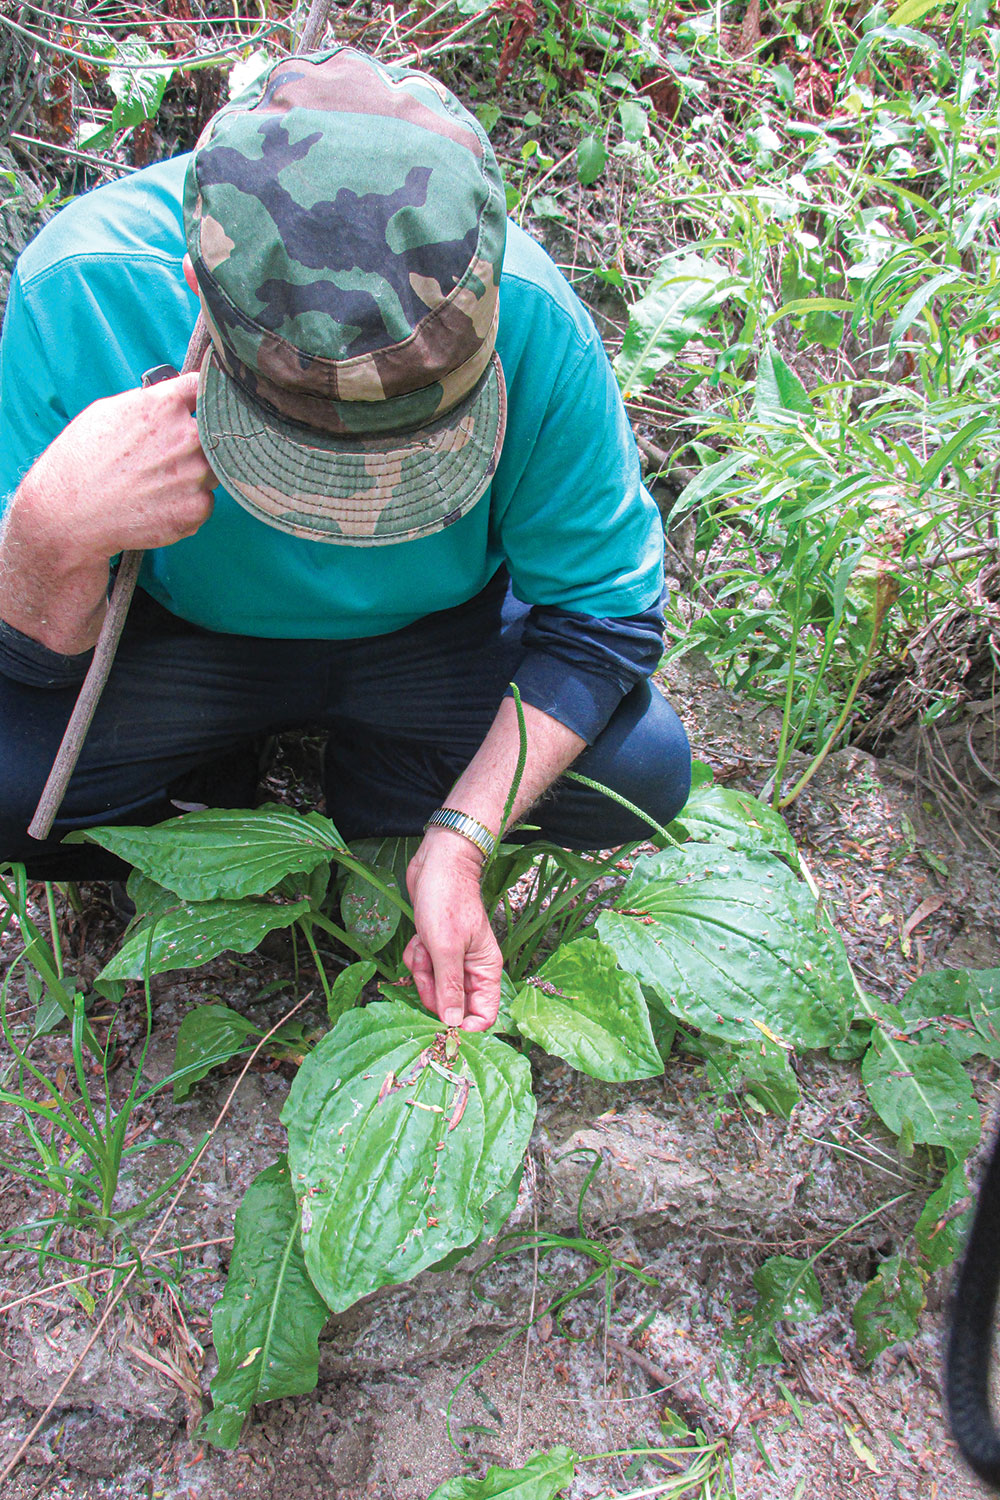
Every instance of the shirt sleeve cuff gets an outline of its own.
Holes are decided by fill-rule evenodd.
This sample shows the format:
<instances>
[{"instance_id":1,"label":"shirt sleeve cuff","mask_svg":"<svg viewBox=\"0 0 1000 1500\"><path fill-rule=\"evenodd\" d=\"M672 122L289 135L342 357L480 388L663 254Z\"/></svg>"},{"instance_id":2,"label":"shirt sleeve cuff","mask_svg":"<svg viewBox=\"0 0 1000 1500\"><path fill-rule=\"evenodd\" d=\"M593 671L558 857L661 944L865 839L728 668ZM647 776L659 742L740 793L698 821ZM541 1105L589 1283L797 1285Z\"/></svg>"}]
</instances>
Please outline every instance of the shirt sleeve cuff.
<instances>
[{"instance_id":1,"label":"shirt sleeve cuff","mask_svg":"<svg viewBox=\"0 0 1000 1500\"><path fill-rule=\"evenodd\" d=\"M85 677L93 655L92 649L76 655L64 655L56 652L20 632L0 619L0 672L9 679L31 687L57 689L80 685Z\"/></svg>"},{"instance_id":2,"label":"shirt sleeve cuff","mask_svg":"<svg viewBox=\"0 0 1000 1500\"><path fill-rule=\"evenodd\" d=\"M558 659L539 649L528 649L514 677L522 700L564 725L590 744L598 737L624 695L623 686L598 672L592 672Z\"/></svg>"}]
</instances>

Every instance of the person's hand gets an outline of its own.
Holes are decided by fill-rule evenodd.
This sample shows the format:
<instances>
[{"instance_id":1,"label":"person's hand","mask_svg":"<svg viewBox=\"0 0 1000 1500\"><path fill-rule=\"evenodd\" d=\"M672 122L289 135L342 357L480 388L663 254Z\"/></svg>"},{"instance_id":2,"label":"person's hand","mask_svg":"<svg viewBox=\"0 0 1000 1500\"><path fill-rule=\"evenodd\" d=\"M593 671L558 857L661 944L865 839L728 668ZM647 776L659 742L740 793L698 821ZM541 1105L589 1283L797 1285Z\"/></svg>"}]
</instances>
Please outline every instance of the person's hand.
<instances>
[{"instance_id":1,"label":"person's hand","mask_svg":"<svg viewBox=\"0 0 1000 1500\"><path fill-rule=\"evenodd\" d=\"M74 418L39 458L21 485L15 501L38 537L47 539L65 561L106 559L122 551L163 547L194 534L211 514L216 479L202 451L194 415L198 376L193 373L95 401Z\"/></svg>"},{"instance_id":2,"label":"person's hand","mask_svg":"<svg viewBox=\"0 0 1000 1500\"><path fill-rule=\"evenodd\" d=\"M482 857L471 842L447 829L429 828L407 871L407 883L414 909L416 931L402 957L413 976L420 1000L427 1009L437 1014L445 1025L482 1032L495 1022L499 1006L502 957L483 905L479 881Z\"/></svg>"}]
</instances>

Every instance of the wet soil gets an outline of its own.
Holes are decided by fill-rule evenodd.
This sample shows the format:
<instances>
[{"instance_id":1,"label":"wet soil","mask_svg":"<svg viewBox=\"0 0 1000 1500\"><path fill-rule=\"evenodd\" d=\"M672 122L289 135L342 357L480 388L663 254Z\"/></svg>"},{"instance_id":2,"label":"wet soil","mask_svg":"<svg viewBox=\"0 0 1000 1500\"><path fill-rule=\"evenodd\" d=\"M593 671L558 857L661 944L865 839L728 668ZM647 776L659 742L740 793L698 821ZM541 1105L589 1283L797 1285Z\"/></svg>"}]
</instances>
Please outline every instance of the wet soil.
<instances>
[{"instance_id":1,"label":"wet soil","mask_svg":"<svg viewBox=\"0 0 1000 1500\"><path fill-rule=\"evenodd\" d=\"M735 1493L770 1500L969 1500L985 1492L964 1472L942 1424L939 1347L948 1276L932 1278L918 1337L864 1368L855 1348L850 1309L881 1259L902 1249L936 1176L926 1152L904 1159L868 1106L855 1065L807 1055L796 1063L803 1096L789 1123L711 1094L695 1060L672 1056L663 1079L613 1088L535 1053L538 1121L513 1226L591 1239L623 1267L525 1334L524 1323L587 1276L595 1262L572 1246L489 1261L489 1248L454 1270L381 1291L327 1325L316 1393L255 1409L236 1453L224 1454L190 1442L214 1370L209 1313L224 1284L234 1212L250 1180L285 1144L278 1118L292 1069L266 1061L251 1068L156 1248L172 1256L155 1262L75 1369L96 1325L107 1283L92 1277L81 1300L56 1282L73 1273L13 1253L5 1258L0 1346L0 1459L8 1459L55 1396L54 1407L4 1491L5 1500L42 1496L302 1500L333 1494L352 1500L422 1500L450 1474L522 1462L533 1451L563 1441L585 1456L661 1443L665 1408L731 1448ZM897 1000L914 977L928 968L1000 965L1000 915L995 868L912 793L912 784L870 756L850 750L833 757L791 812L790 823L868 990ZM216 998L271 1026L296 994L292 952L273 938L264 952L154 981L154 1025L144 1072L150 1083L170 1072L178 1023L191 1005ZM720 688L704 661L692 657L670 667L666 688L719 781L759 791L772 765L777 721ZM817 1260L825 1308L817 1320L781 1330L782 1363L746 1379L726 1356L720 1336L755 1298L752 1274L768 1254L811 1254L882 1204L886 1207ZM123 1171L122 1204L179 1164L216 1120L235 1078L235 1068L211 1075L179 1106L165 1092L142 1105L134 1122L141 1150ZM83 915L63 914L74 967L93 978L121 930L97 885L84 889ZM663 1482L664 1468L622 1456L581 1465L571 1495L628 1494ZM145 1008L137 990L122 1007L119 1090L140 1058ZM15 1225L46 1210L49 1202L9 1175L0 1189L0 1224ZM996 1073L986 1065L974 1074L985 1121L994 1111ZM52 1035L37 1045L52 1075L69 1060L65 1039ZM97 1249L62 1235L59 1249L85 1259ZM19 969L10 980L10 1007L28 1003ZM0 951L9 963L20 944L12 932ZM580 1202L580 1191L595 1160L601 1164Z\"/></svg>"}]
</instances>

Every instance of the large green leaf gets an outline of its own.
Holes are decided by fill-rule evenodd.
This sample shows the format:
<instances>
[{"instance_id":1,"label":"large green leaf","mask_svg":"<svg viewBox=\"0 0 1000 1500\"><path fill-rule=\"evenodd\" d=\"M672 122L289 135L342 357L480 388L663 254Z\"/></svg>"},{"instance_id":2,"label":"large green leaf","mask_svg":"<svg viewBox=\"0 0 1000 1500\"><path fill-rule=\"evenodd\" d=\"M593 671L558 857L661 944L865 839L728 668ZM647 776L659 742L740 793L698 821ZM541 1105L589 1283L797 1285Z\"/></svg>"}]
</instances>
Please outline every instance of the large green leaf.
<instances>
[{"instance_id":1,"label":"large green leaf","mask_svg":"<svg viewBox=\"0 0 1000 1500\"><path fill-rule=\"evenodd\" d=\"M963 1156L979 1141L981 1120L970 1079L960 1064L939 1043L916 1044L879 1029L875 1032L862 1064L862 1079L870 1099L881 1118L895 1134L904 1134L915 1143L944 1146Z\"/></svg>"},{"instance_id":2,"label":"large green leaf","mask_svg":"<svg viewBox=\"0 0 1000 1500\"><path fill-rule=\"evenodd\" d=\"M729 270L718 261L708 260L690 252L676 251L665 257L658 266L645 293L630 309L629 322L620 352L614 361L615 374L626 397L646 388L688 342L706 327L716 309L732 294L738 283Z\"/></svg>"},{"instance_id":3,"label":"large green leaf","mask_svg":"<svg viewBox=\"0 0 1000 1500\"><path fill-rule=\"evenodd\" d=\"M546 1452L534 1454L521 1469L511 1470L491 1466L482 1480L460 1475L448 1480L434 1490L428 1500L551 1500L572 1483L578 1456L566 1446L558 1446Z\"/></svg>"},{"instance_id":4,"label":"large green leaf","mask_svg":"<svg viewBox=\"0 0 1000 1500\"><path fill-rule=\"evenodd\" d=\"M868 1364L892 1344L914 1338L919 1331L918 1316L925 1303L924 1276L903 1257L896 1255L881 1263L874 1278L870 1281L855 1305L852 1315L859 1353Z\"/></svg>"},{"instance_id":5,"label":"large green leaf","mask_svg":"<svg viewBox=\"0 0 1000 1500\"><path fill-rule=\"evenodd\" d=\"M481 1244L494 1241L513 1212L517 1204L524 1167L523 1161L518 1167L510 1183L483 1205L482 1214L483 1224L481 1232L472 1242L451 1252L441 1260L433 1264L429 1269L436 1272L450 1270Z\"/></svg>"},{"instance_id":6,"label":"large green leaf","mask_svg":"<svg viewBox=\"0 0 1000 1500\"><path fill-rule=\"evenodd\" d=\"M637 978L620 970L614 950L588 936L560 947L541 969L519 992L512 1008L512 1017L520 1033L587 1074L606 1081L619 1082L654 1076L663 1072L663 1064L652 1033L648 1009Z\"/></svg>"},{"instance_id":7,"label":"large green leaf","mask_svg":"<svg viewBox=\"0 0 1000 1500\"><path fill-rule=\"evenodd\" d=\"M131 929L120 951L105 967L100 976L101 981L144 978L147 971L151 974L198 967L224 952L246 953L254 950L269 932L290 926L310 909L309 902L279 903L268 901L183 901L172 895L161 914L142 917Z\"/></svg>"},{"instance_id":8,"label":"large green leaf","mask_svg":"<svg viewBox=\"0 0 1000 1500\"><path fill-rule=\"evenodd\" d=\"M342 891L340 905L344 928L358 937L368 951L377 952L389 942L399 926L402 914L399 907L360 874L350 870L347 875ZM406 899L405 871L420 842L417 837L396 837L381 839L372 838L353 841L349 849L364 863L372 867L387 884L396 888L401 896Z\"/></svg>"},{"instance_id":9,"label":"large green leaf","mask_svg":"<svg viewBox=\"0 0 1000 1500\"><path fill-rule=\"evenodd\" d=\"M204 1078L213 1067L223 1064L247 1048L250 1038L259 1039L264 1033L246 1018L224 1005L206 1004L197 1006L186 1013L181 1023L176 1040L173 1072L184 1076L174 1078L173 1091L174 1102L183 1102L197 1082Z\"/></svg>"},{"instance_id":10,"label":"large green leaf","mask_svg":"<svg viewBox=\"0 0 1000 1500\"><path fill-rule=\"evenodd\" d=\"M301 1204L303 1243L310 1275L332 1310L341 1311L378 1286L405 1280L482 1233L484 1204L509 1182L529 1140L535 1112L528 1061L495 1037L440 1029L440 1023L400 1003L377 1003L347 1012L307 1058L295 1078L281 1118L288 1130L293 1186Z\"/></svg>"},{"instance_id":11,"label":"large green leaf","mask_svg":"<svg viewBox=\"0 0 1000 1500\"><path fill-rule=\"evenodd\" d=\"M978 1054L1000 1059L1000 969L976 970L949 969L922 974L908 989L899 1005L905 1029L922 1041L931 1040L939 1042L961 1063Z\"/></svg>"},{"instance_id":12,"label":"large green leaf","mask_svg":"<svg viewBox=\"0 0 1000 1500\"><path fill-rule=\"evenodd\" d=\"M318 1337L329 1311L308 1277L301 1247L298 1209L285 1157L256 1176L236 1214L232 1257L225 1289L212 1314L213 1339L220 1367L210 1386L214 1407L198 1429L198 1437L224 1449L235 1448L247 1413L254 1402L310 1392L315 1386L318 1372Z\"/></svg>"},{"instance_id":13,"label":"large green leaf","mask_svg":"<svg viewBox=\"0 0 1000 1500\"><path fill-rule=\"evenodd\" d=\"M746 792L704 783L694 789L670 831L679 830L692 840L720 843L731 849L753 853L771 851L779 854L793 863L797 862L797 849L782 816Z\"/></svg>"},{"instance_id":14,"label":"large green leaf","mask_svg":"<svg viewBox=\"0 0 1000 1500\"><path fill-rule=\"evenodd\" d=\"M780 860L768 855L742 854L714 844L690 844L640 859L612 909L601 913L597 924L600 937L616 951L620 965L652 989L674 1015L708 1034L741 1044L763 1036L797 1047L829 1047L845 1035L854 982L841 939L818 919L815 900Z\"/></svg>"},{"instance_id":15,"label":"large green leaf","mask_svg":"<svg viewBox=\"0 0 1000 1500\"><path fill-rule=\"evenodd\" d=\"M331 851L347 849L333 823L316 813L301 815L283 807L269 806L254 810L211 809L187 814L152 827L103 827L69 835L66 842L92 841L111 851L163 886L189 901L232 900L268 892L284 877L298 871L307 872L330 859Z\"/></svg>"}]
</instances>

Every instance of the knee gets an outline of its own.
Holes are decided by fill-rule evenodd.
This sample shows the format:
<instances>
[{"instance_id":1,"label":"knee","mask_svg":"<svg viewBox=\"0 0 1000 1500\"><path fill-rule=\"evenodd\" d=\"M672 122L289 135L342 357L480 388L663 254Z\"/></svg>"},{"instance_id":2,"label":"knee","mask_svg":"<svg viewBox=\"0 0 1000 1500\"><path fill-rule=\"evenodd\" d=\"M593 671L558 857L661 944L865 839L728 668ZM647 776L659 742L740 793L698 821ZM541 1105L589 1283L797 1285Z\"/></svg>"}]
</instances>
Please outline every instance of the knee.
<instances>
[{"instance_id":1,"label":"knee","mask_svg":"<svg viewBox=\"0 0 1000 1500\"><path fill-rule=\"evenodd\" d=\"M27 827L33 816L44 778L32 773L32 767L24 764L24 757L17 753L17 748L4 743L5 735L0 738L0 862L24 861L42 846L28 836Z\"/></svg>"},{"instance_id":2,"label":"knee","mask_svg":"<svg viewBox=\"0 0 1000 1500\"><path fill-rule=\"evenodd\" d=\"M691 777L691 754L687 735L675 711L654 685L644 681L627 695L586 757L585 773L613 789L660 824L667 824L679 813L689 796ZM639 837L633 817L621 810L628 821L626 839Z\"/></svg>"},{"instance_id":3,"label":"knee","mask_svg":"<svg viewBox=\"0 0 1000 1500\"><path fill-rule=\"evenodd\" d=\"M60 841L67 830L66 824L46 840L33 839L28 832L60 739L65 718L49 712L49 701L57 696L48 690L27 690L0 677L0 863L24 863L30 878L57 880L83 878L102 878L113 862L116 876L126 866L93 846L63 846Z\"/></svg>"},{"instance_id":4,"label":"knee","mask_svg":"<svg viewBox=\"0 0 1000 1500\"><path fill-rule=\"evenodd\" d=\"M688 798L691 778L691 755L687 736L676 714L656 688L643 681L626 696L597 740L572 768L640 809L647 818L639 818L614 799L570 779L563 782L552 802L541 804L535 814L544 836L571 848L608 848L649 837L653 831L650 821L664 826L678 814Z\"/></svg>"}]
</instances>

